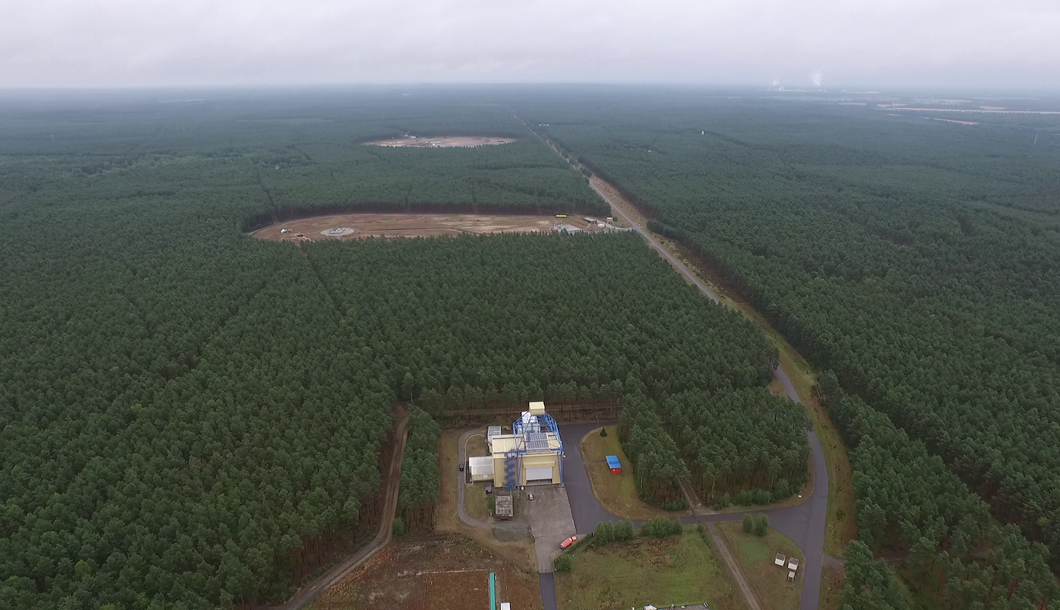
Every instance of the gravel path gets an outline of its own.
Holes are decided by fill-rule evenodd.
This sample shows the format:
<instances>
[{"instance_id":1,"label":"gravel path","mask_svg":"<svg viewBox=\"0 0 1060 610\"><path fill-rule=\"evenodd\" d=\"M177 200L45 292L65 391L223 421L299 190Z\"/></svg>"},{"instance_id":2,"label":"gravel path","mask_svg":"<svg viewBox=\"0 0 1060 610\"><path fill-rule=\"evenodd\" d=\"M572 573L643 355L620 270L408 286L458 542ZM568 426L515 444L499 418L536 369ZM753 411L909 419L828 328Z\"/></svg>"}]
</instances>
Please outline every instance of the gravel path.
<instances>
[{"instance_id":1,"label":"gravel path","mask_svg":"<svg viewBox=\"0 0 1060 610\"><path fill-rule=\"evenodd\" d=\"M708 523L707 528L716 548L724 561L727 565L739 588L742 592L748 604L749 610L761 610L757 600L743 575L743 574L727 546L722 539L714 523Z\"/></svg>"}]
</instances>

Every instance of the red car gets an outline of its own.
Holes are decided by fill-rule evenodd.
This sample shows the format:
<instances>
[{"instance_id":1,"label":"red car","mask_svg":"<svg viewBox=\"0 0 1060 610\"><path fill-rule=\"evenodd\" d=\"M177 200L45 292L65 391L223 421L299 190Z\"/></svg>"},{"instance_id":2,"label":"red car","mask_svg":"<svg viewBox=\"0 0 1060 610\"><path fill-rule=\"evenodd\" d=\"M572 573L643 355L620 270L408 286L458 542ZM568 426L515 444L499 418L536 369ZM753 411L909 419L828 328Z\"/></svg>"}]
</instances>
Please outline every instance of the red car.
<instances>
[{"instance_id":1,"label":"red car","mask_svg":"<svg viewBox=\"0 0 1060 610\"><path fill-rule=\"evenodd\" d=\"M561 549L566 549L572 545L572 544L578 540L578 536L573 536L568 538L561 543Z\"/></svg>"}]
</instances>

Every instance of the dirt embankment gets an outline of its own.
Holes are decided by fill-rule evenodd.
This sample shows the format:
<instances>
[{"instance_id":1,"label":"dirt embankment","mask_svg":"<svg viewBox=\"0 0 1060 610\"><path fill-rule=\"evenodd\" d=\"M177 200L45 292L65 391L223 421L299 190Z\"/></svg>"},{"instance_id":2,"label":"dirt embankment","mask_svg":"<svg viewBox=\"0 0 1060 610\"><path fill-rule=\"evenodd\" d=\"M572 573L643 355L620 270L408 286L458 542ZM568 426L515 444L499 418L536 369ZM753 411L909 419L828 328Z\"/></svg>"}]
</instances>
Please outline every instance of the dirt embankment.
<instances>
[{"instance_id":1,"label":"dirt embankment","mask_svg":"<svg viewBox=\"0 0 1060 610\"><path fill-rule=\"evenodd\" d=\"M385 608L389 610L418 610L426 608L487 608L489 604L489 573L495 573L497 602L511 602L513 608L540 608L540 593L536 575L520 570L473 541L459 536L440 536L429 539L404 541L390 545L369 562L334 586L311 606L311 610L344 610L356 608Z\"/></svg>"}]
</instances>

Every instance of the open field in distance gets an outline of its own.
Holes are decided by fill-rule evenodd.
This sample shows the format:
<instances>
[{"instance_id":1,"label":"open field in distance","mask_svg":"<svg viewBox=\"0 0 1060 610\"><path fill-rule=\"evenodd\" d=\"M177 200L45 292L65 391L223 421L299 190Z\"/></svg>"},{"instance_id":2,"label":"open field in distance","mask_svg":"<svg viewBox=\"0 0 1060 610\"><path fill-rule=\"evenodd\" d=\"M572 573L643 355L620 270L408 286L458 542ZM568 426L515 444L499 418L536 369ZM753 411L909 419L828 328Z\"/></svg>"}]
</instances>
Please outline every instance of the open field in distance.
<instances>
[{"instance_id":1,"label":"open field in distance","mask_svg":"<svg viewBox=\"0 0 1060 610\"><path fill-rule=\"evenodd\" d=\"M311 217L278 223L250 233L255 237L272 241L339 239L364 239L370 237L424 237L448 235L453 236L465 233L477 234L551 232L556 230L558 221L584 231L590 225L580 217L571 216L565 219L558 219L554 216L542 215L485 215L463 214L357 214ZM331 230L337 228L353 228L356 232L337 235L327 235Z\"/></svg>"},{"instance_id":2,"label":"open field in distance","mask_svg":"<svg viewBox=\"0 0 1060 610\"><path fill-rule=\"evenodd\" d=\"M512 138L500 138L465 136L461 136L426 138L412 136L408 137L375 141L365 143L369 145L389 147L420 148L472 147L506 144L516 141Z\"/></svg>"}]
</instances>

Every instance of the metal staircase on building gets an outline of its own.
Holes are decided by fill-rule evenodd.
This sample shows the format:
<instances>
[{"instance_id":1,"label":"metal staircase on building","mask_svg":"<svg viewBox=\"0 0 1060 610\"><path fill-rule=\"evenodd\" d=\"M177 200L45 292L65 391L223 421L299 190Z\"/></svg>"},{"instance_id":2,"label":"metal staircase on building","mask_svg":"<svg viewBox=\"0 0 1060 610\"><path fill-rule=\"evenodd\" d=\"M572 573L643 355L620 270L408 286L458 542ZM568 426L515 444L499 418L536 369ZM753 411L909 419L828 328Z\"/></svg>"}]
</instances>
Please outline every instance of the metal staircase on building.
<instances>
[{"instance_id":1,"label":"metal staircase on building","mask_svg":"<svg viewBox=\"0 0 1060 610\"><path fill-rule=\"evenodd\" d=\"M508 490L515 490L518 485L519 480L518 473L518 452L515 448L505 453L505 485Z\"/></svg>"}]
</instances>

